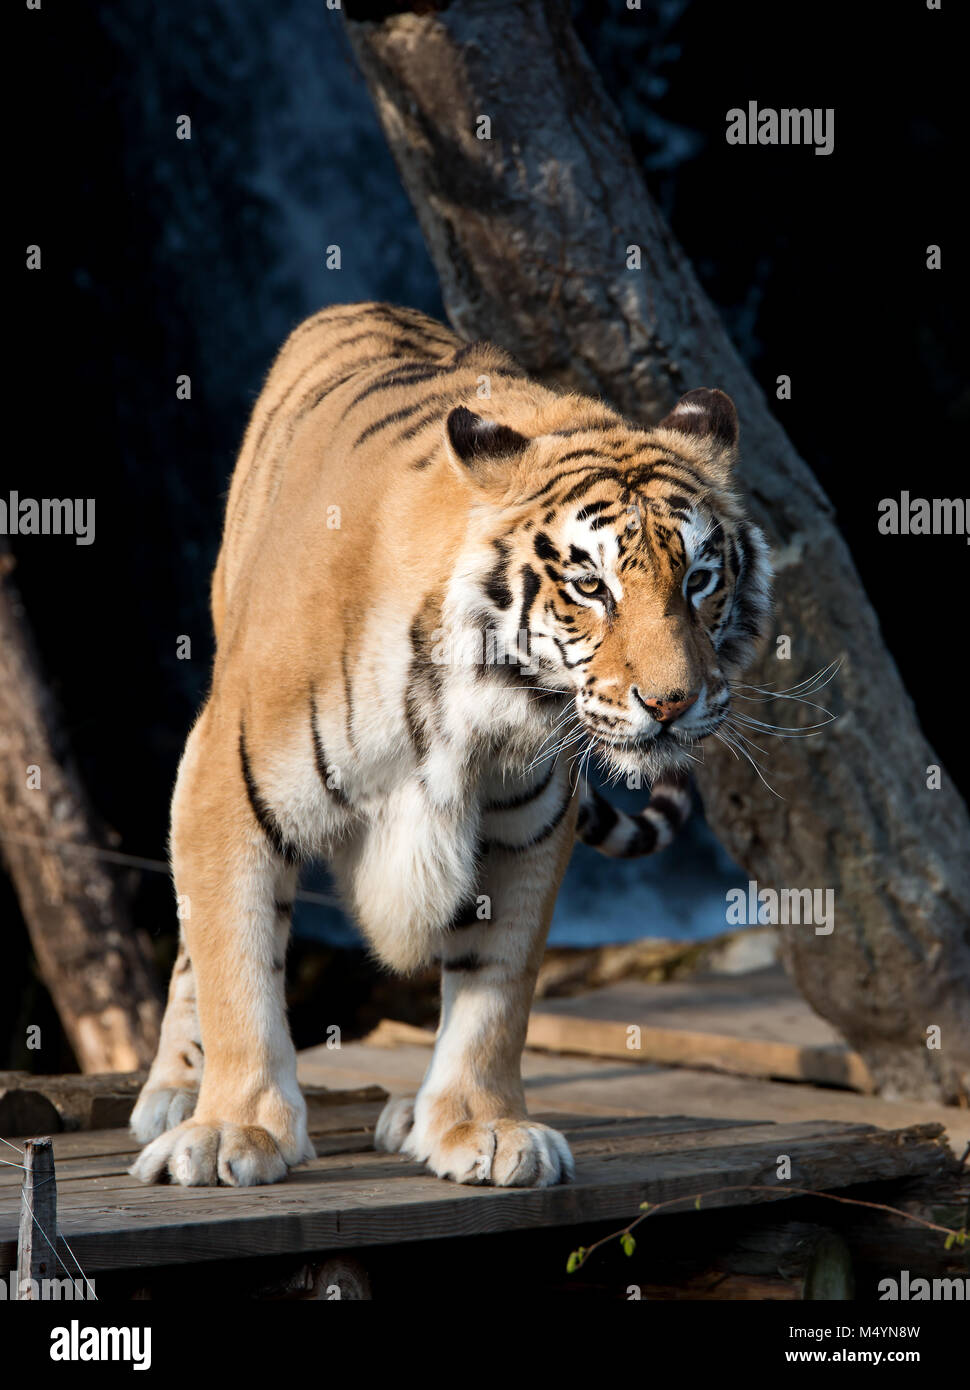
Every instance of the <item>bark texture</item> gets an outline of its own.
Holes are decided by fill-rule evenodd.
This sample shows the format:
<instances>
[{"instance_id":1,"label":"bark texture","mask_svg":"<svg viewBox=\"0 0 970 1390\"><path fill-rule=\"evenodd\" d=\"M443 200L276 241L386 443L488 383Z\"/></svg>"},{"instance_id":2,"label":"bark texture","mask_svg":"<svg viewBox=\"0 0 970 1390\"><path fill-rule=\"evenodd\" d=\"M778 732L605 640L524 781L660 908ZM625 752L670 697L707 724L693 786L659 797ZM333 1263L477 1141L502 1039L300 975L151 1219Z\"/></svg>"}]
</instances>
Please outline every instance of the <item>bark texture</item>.
<instances>
[{"instance_id":1,"label":"bark texture","mask_svg":"<svg viewBox=\"0 0 970 1390\"><path fill-rule=\"evenodd\" d=\"M748 765L714 744L697 774L709 819L722 842L761 887L834 889L835 929L822 936L810 925L782 926L786 964L807 1000L862 1054L883 1093L966 1102L970 1090L970 826L965 805L944 772L938 791L927 787L927 769L939 761L926 742L824 493L777 423L647 192L621 122L574 33L562 0L464 0L407 6L346 0L351 41L435 262L452 324L465 336L494 338L541 380L603 396L637 422L655 423L688 388L717 385L734 397L742 425L742 477L753 515L773 544L777 577L776 632L791 636L792 660L779 661L771 644L748 680L781 690L833 661L842 662L827 703L840 717L818 738L770 742L771 795ZM773 724L810 724L813 712L779 702L750 708ZM630 246L640 247L641 268L628 269ZM940 1048L927 1046L931 1027L940 1028Z\"/></svg>"},{"instance_id":2,"label":"bark texture","mask_svg":"<svg viewBox=\"0 0 970 1390\"><path fill-rule=\"evenodd\" d=\"M156 1049L161 1010L148 939L132 927L124 901L110 873L90 849L100 843L99 827L69 755L54 703L40 674L18 595L8 577L12 567L9 552L0 548L0 849L17 893L38 965L83 1072L127 1071L149 1066Z\"/></svg>"}]
</instances>

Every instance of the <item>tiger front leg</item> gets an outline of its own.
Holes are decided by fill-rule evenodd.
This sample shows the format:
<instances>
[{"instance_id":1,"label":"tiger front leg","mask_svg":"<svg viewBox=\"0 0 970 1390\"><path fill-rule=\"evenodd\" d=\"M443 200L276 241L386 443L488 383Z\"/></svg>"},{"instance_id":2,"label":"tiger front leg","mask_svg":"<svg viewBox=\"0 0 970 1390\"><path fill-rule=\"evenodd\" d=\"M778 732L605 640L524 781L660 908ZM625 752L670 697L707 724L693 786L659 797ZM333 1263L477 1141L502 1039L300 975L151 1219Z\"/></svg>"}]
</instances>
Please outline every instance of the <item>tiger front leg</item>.
<instances>
[{"instance_id":1,"label":"tiger front leg","mask_svg":"<svg viewBox=\"0 0 970 1390\"><path fill-rule=\"evenodd\" d=\"M185 1186L262 1184L282 1180L289 1168L314 1156L306 1128L306 1106L296 1080L296 1059L285 1016L284 959L295 873L255 817L238 757L219 749L204 718L190 737L173 800L172 849L176 890L185 908L182 921L185 953L191 964L204 1065L194 1111L188 1119L164 1104L171 1066L166 1037L133 1118L139 1137L148 1137L150 1125L172 1124L147 1143L130 1171L146 1183L168 1178Z\"/></svg>"},{"instance_id":2,"label":"tiger front leg","mask_svg":"<svg viewBox=\"0 0 970 1390\"><path fill-rule=\"evenodd\" d=\"M415 1102L394 1099L384 1110L376 1137L378 1147L397 1150L426 1163L439 1176L463 1183L503 1186L548 1186L571 1179L574 1169L569 1147L561 1133L528 1118L521 1078L521 1058L538 970L559 884L572 846L574 816L571 811L538 845L515 853L492 846L483 862L482 895L490 917L479 920L480 905L471 906L449 933L442 952L442 1004L441 1023L431 1064Z\"/></svg>"},{"instance_id":3,"label":"tiger front leg","mask_svg":"<svg viewBox=\"0 0 970 1390\"><path fill-rule=\"evenodd\" d=\"M133 1110L130 1122L132 1133L142 1143L146 1143L187 1119L195 1109L204 1062L196 999L195 975L184 939L180 939L178 954L173 968L157 1052Z\"/></svg>"}]
</instances>

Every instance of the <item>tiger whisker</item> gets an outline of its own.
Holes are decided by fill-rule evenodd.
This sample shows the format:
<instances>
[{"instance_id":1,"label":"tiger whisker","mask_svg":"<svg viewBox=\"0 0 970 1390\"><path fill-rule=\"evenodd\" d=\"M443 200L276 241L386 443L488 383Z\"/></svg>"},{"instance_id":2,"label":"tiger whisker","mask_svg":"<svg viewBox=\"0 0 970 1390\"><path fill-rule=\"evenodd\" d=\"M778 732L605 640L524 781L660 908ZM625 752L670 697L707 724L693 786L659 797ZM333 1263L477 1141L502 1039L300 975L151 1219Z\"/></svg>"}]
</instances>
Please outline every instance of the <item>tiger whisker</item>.
<instances>
[{"instance_id":1,"label":"tiger whisker","mask_svg":"<svg viewBox=\"0 0 970 1390\"><path fill-rule=\"evenodd\" d=\"M579 781L579 770L574 781L571 776L572 769L580 759L580 768L582 758L584 753L589 753L595 746L595 740L591 734L586 749L581 748L579 752L572 758L569 768L570 772L570 789L571 793L575 791Z\"/></svg>"},{"instance_id":2,"label":"tiger whisker","mask_svg":"<svg viewBox=\"0 0 970 1390\"><path fill-rule=\"evenodd\" d=\"M821 725L809 726L803 729L791 728L787 729L782 726L770 726L744 719L741 715L735 714L733 718L746 727L759 734L770 737L781 738L803 738L818 737L821 730L833 721L826 721Z\"/></svg>"},{"instance_id":3,"label":"tiger whisker","mask_svg":"<svg viewBox=\"0 0 970 1390\"><path fill-rule=\"evenodd\" d=\"M536 752L535 758L531 764L526 768L526 772L530 771L536 764L543 750L552 738L554 738L571 717L575 717L575 710L571 708L563 713L543 740Z\"/></svg>"},{"instance_id":4,"label":"tiger whisker","mask_svg":"<svg viewBox=\"0 0 970 1390\"><path fill-rule=\"evenodd\" d=\"M835 720L836 716L832 715L828 718L815 724L807 726L785 726L772 724L736 710L732 712L732 716L750 726L759 728L766 731L780 731L784 733L796 732L794 733L806 732L826 727Z\"/></svg>"},{"instance_id":5,"label":"tiger whisker","mask_svg":"<svg viewBox=\"0 0 970 1390\"><path fill-rule=\"evenodd\" d=\"M553 761L559 757L564 751L580 740L582 734L577 734L562 741L553 749L545 753L530 766L537 766L547 761Z\"/></svg>"},{"instance_id":6,"label":"tiger whisker","mask_svg":"<svg viewBox=\"0 0 970 1390\"><path fill-rule=\"evenodd\" d=\"M766 757L770 756L768 751L757 744L729 720L724 721L730 729L734 738L739 741L747 747Z\"/></svg>"},{"instance_id":7,"label":"tiger whisker","mask_svg":"<svg viewBox=\"0 0 970 1390\"><path fill-rule=\"evenodd\" d=\"M805 695L816 693L830 683L840 668L842 663L840 659L793 686L784 690L776 691L769 686L761 686L745 683L732 683L732 690L744 699L750 699L756 702L767 702L774 699L788 698L798 700ZM752 690L763 699L759 700L740 694L745 690Z\"/></svg>"},{"instance_id":8,"label":"tiger whisker","mask_svg":"<svg viewBox=\"0 0 970 1390\"><path fill-rule=\"evenodd\" d=\"M533 759L525 770L525 774L540 764L559 754L582 736L585 731L581 727L575 730L567 731L549 751L542 751L552 734L548 736Z\"/></svg>"},{"instance_id":9,"label":"tiger whisker","mask_svg":"<svg viewBox=\"0 0 970 1390\"><path fill-rule=\"evenodd\" d=\"M739 683L741 688L758 690L763 693L768 692L775 694L797 694L814 685L822 683L828 684L840 668L843 662L839 659L818 670L792 686L776 692L772 682L762 686L751 683Z\"/></svg>"},{"instance_id":10,"label":"tiger whisker","mask_svg":"<svg viewBox=\"0 0 970 1390\"><path fill-rule=\"evenodd\" d=\"M732 751L736 759L742 756L747 759L756 772L760 780L771 793L780 799L785 800L767 781L763 775L761 769L745 748L734 743L729 736L720 731L714 731L714 737L716 738Z\"/></svg>"}]
</instances>

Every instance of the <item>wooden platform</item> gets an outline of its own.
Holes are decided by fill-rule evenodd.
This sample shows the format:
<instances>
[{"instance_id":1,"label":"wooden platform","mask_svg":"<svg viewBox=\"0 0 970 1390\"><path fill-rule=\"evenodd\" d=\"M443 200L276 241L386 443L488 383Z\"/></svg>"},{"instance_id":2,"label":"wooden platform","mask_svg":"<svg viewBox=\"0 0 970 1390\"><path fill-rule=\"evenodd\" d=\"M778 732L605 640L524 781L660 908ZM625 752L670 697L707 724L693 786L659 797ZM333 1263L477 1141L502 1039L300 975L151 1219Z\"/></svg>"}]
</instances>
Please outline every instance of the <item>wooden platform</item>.
<instances>
[{"instance_id":1,"label":"wooden platform","mask_svg":"<svg viewBox=\"0 0 970 1390\"><path fill-rule=\"evenodd\" d=\"M59 1226L86 1273L273 1255L299 1255L404 1242L610 1221L622 1225L635 1216L641 1203L684 1197L686 1211L702 1193L705 1209L775 1202L772 1193L714 1192L717 1188L765 1184L784 1199L787 1185L775 1179L778 1155L791 1155L791 1185L829 1191L861 1184L917 1177L933 1180L953 1166L938 1124L897 1131L824 1121L778 1124L737 1119L540 1115L566 1132L577 1160L577 1181L559 1188L503 1190L457 1186L434 1178L414 1162L372 1151L372 1134L383 1101L353 1099L349 1103L313 1105L311 1126L319 1157L278 1186L250 1189L145 1187L126 1175L137 1145L121 1128L54 1135ZM19 1171L11 1166L0 1168L0 1270L14 1267L21 1204Z\"/></svg>"},{"instance_id":2,"label":"wooden platform","mask_svg":"<svg viewBox=\"0 0 970 1390\"><path fill-rule=\"evenodd\" d=\"M676 1066L610 1060L589 1056L562 1055L527 1048L521 1061L525 1095L530 1111L625 1117L687 1113L700 1120L709 1118L784 1123L828 1121L840 1124L868 1124L890 1131L928 1123L942 1125L954 1154L961 1155L970 1145L970 1110L928 1102L891 1101L846 1090ZM428 1039L387 1047L364 1042L345 1043L338 1051L322 1046L298 1054L298 1077L303 1085L341 1087L379 1084L395 1095L415 1094L427 1069L430 1054Z\"/></svg>"},{"instance_id":3,"label":"wooden platform","mask_svg":"<svg viewBox=\"0 0 970 1390\"><path fill-rule=\"evenodd\" d=\"M373 1131L387 1092L414 1095L427 1069L432 1033L389 1021L364 1041L311 1048L297 1058L318 1158L278 1186L241 1190L143 1186L126 1175L137 1147L124 1128L142 1078L136 1075L52 1077L0 1072L0 1136L53 1134L60 1232L105 1297L212 1298L212 1279L225 1298L284 1297L267 1288L331 1288L333 1264L342 1264L338 1285L370 1280L374 1297L401 1299L431 1288L444 1298L452 1286L441 1270L460 1265L463 1291L485 1298L497 1282L517 1298L577 1293L581 1278L564 1274L568 1251L621 1228L638 1215L642 1203L678 1202L646 1226L633 1263L608 1245L581 1274L587 1295L624 1298L631 1277L648 1298L792 1299L828 1296L806 1293L832 1240L850 1255L860 1297L871 1296L887 1266L964 1277L969 1251L945 1250L938 1227L963 1223L969 1178L954 1163L970 1141L970 1112L928 1103L887 1101L873 1094L862 1064L800 1000L777 968L747 974L660 983L625 979L569 997L536 1001L522 1072L529 1110L567 1133L578 1165L574 1184L545 1190L460 1187L432 1177L419 1165L372 1150ZM0 1165L0 1272L14 1267L21 1203L18 1168ZM908 1216L795 1195L794 1188L862 1197L902 1208ZM781 1154L791 1157L791 1180L776 1178Z\"/></svg>"},{"instance_id":4,"label":"wooden platform","mask_svg":"<svg viewBox=\"0 0 970 1390\"><path fill-rule=\"evenodd\" d=\"M742 1075L761 1076L842 1086L870 1094L875 1088L864 1062L800 996L780 966L739 976L710 975L656 984L629 980L568 998L537 1000L530 1019L528 1042L530 1047L717 1070Z\"/></svg>"},{"instance_id":5,"label":"wooden platform","mask_svg":"<svg viewBox=\"0 0 970 1390\"><path fill-rule=\"evenodd\" d=\"M533 1004L526 1045L537 1050L718 1071L737 1075L809 1082L870 1093L875 1089L865 1063L799 995L779 965L739 975L705 974L690 979L655 983L629 979L563 997L540 998ZM432 1031L385 1020L368 1041L381 1047L434 1041Z\"/></svg>"}]
</instances>

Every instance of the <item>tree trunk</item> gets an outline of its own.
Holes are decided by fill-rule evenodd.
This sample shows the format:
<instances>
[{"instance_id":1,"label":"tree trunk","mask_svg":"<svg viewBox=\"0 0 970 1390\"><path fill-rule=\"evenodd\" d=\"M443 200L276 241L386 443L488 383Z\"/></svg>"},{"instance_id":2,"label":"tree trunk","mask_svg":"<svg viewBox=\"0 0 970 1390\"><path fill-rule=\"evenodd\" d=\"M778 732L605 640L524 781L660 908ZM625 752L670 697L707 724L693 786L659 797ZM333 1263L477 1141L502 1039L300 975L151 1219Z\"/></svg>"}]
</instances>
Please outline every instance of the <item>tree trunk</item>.
<instances>
[{"instance_id":1,"label":"tree trunk","mask_svg":"<svg viewBox=\"0 0 970 1390\"><path fill-rule=\"evenodd\" d=\"M772 643L748 680L788 688L834 660L842 663L829 695L840 717L820 737L773 742L769 777L785 800L768 792L751 768L714 744L698 774L709 820L724 845L760 887L834 889L835 930L817 935L812 925L783 926L785 961L807 1000L863 1055L882 1092L953 1101L970 1095L970 829L965 806L945 774L938 791L927 788L927 768L939 761L926 743L823 491L783 433L647 193L622 124L576 38L561 0L474 0L409 7L346 0L351 40L437 267L450 319L463 336L494 338L541 380L602 396L634 420L654 424L688 388L717 385L734 397L742 425L742 476L753 515L772 541L777 575L777 633L791 636L792 661L778 662ZM775 701L763 718L785 725L785 706ZM642 269L627 269L628 247L641 247ZM941 1030L939 1049L927 1044L933 1024Z\"/></svg>"},{"instance_id":2,"label":"tree trunk","mask_svg":"<svg viewBox=\"0 0 970 1390\"><path fill-rule=\"evenodd\" d=\"M149 1065L156 1049L161 1013L148 939L133 929L113 879L94 853L100 836L77 773L65 752L65 740L52 700L41 677L17 593L7 577L13 563L9 552L0 548L0 848L15 887L40 971L83 1072L132 1071Z\"/></svg>"}]
</instances>

